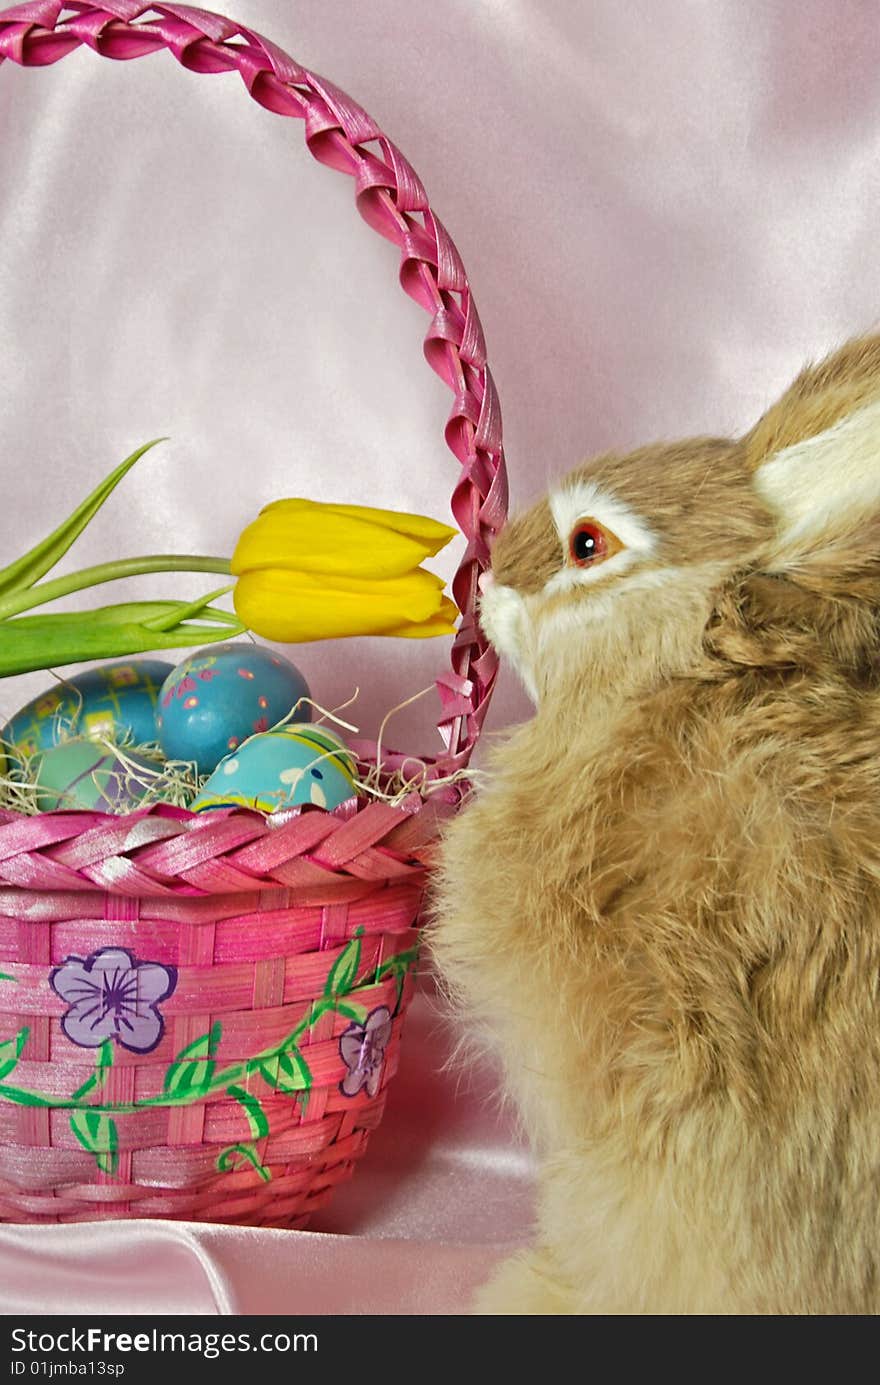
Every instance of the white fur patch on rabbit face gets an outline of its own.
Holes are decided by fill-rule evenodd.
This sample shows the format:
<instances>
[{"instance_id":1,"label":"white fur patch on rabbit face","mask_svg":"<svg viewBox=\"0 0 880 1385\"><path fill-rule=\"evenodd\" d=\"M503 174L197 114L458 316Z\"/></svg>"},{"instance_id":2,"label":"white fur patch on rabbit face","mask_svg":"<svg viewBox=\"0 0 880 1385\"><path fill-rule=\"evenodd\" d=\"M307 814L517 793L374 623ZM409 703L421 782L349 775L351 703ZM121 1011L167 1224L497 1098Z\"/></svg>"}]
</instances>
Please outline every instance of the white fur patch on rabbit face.
<instances>
[{"instance_id":1,"label":"white fur patch on rabbit face","mask_svg":"<svg viewBox=\"0 0 880 1385\"><path fill-rule=\"evenodd\" d=\"M493 647L514 664L532 701L537 702L537 691L533 677L527 665L526 651L528 644L528 616L525 599L513 588L493 581L481 593L479 605L480 621Z\"/></svg>"},{"instance_id":2,"label":"white fur patch on rabbit face","mask_svg":"<svg viewBox=\"0 0 880 1385\"><path fill-rule=\"evenodd\" d=\"M539 673L557 639L613 618L614 591L598 592L587 602L577 601L570 607L559 607L558 598L568 591L574 593L602 582L602 578L625 573L656 548L656 538L650 529L627 504L591 481L580 480L563 487L549 496L549 505L560 546L560 565L538 593L526 594L495 580L485 586L480 599L480 621L494 648L513 663L534 703L539 701L539 683L547 680ZM570 547L572 531L585 518L600 526L616 545L610 554L592 563L578 564L572 561ZM547 597L552 598L551 609L543 609Z\"/></svg>"},{"instance_id":3,"label":"white fur patch on rabbit face","mask_svg":"<svg viewBox=\"0 0 880 1385\"><path fill-rule=\"evenodd\" d=\"M650 555L656 549L656 538L647 524L624 502L595 483L587 480L580 480L550 494L549 503L560 540L566 565L550 579L544 588L547 593L556 593L594 584L614 574L619 574L634 566L639 559ZM592 565L579 566L571 565L568 560L570 537L578 522L588 518L616 537L621 546L618 551Z\"/></svg>"}]
</instances>

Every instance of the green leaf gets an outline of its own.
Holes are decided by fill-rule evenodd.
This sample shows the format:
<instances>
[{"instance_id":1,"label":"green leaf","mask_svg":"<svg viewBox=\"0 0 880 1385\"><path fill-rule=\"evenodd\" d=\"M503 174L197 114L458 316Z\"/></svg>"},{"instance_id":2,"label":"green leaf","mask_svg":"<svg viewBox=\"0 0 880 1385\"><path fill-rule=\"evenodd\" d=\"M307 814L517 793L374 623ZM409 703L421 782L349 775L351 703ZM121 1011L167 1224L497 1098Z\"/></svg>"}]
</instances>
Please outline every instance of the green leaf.
<instances>
[{"instance_id":1,"label":"green leaf","mask_svg":"<svg viewBox=\"0 0 880 1385\"><path fill-rule=\"evenodd\" d=\"M218 1020L209 1031L182 1048L168 1068L163 1085L163 1091L177 1097L192 1095L194 1099L206 1094L210 1088L216 1065L213 1056L221 1038L222 1026Z\"/></svg>"},{"instance_id":2,"label":"green leaf","mask_svg":"<svg viewBox=\"0 0 880 1385\"><path fill-rule=\"evenodd\" d=\"M401 1005L407 973L416 962L419 955L419 948L417 944L412 948L396 954L389 958L377 969L375 981L380 981L389 975L393 975L396 983L396 1000L393 1015L397 1015Z\"/></svg>"},{"instance_id":3,"label":"green leaf","mask_svg":"<svg viewBox=\"0 0 880 1385\"><path fill-rule=\"evenodd\" d=\"M179 616L182 611L192 611L194 603L185 603L174 599L154 602L142 601L116 604L82 612L30 614L25 616L11 617L0 624L0 630L7 628L23 628L51 632L56 629L65 629L69 627L71 619L80 620L86 625L98 620L102 625L124 627L133 624L147 628L166 622L170 614ZM240 623L233 613L205 606L201 618L212 623L230 626Z\"/></svg>"},{"instance_id":4,"label":"green leaf","mask_svg":"<svg viewBox=\"0 0 880 1385\"><path fill-rule=\"evenodd\" d=\"M10 1101L18 1105L51 1109L68 1106L69 1098L57 1098L3 1084L0 1084L0 1098Z\"/></svg>"},{"instance_id":5,"label":"green leaf","mask_svg":"<svg viewBox=\"0 0 880 1385\"><path fill-rule=\"evenodd\" d=\"M175 603L175 609L165 615L158 616L144 622L145 629L162 633L189 620L203 618L205 612L211 609L211 602L232 591L235 583L214 589L206 595L189 603Z\"/></svg>"},{"instance_id":6,"label":"green leaf","mask_svg":"<svg viewBox=\"0 0 880 1385\"><path fill-rule=\"evenodd\" d=\"M419 955L419 947L415 946L410 949L393 955L389 958L377 969L375 980L379 981L392 972L398 976L402 970L405 973L417 960Z\"/></svg>"},{"instance_id":7,"label":"green leaf","mask_svg":"<svg viewBox=\"0 0 880 1385\"><path fill-rule=\"evenodd\" d=\"M305 1059L295 1046L269 1057L261 1056L248 1062L248 1070L257 1072L273 1090L283 1094L292 1094L309 1091L312 1084L312 1075Z\"/></svg>"},{"instance_id":8,"label":"green leaf","mask_svg":"<svg viewBox=\"0 0 880 1385\"><path fill-rule=\"evenodd\" d=\"M228 1146L221 1151L217 1159L216 1166L220 1172L232 1172L241 1167L241 1161L248 1163L253 1167L263 1181L267 1182L271 1180L271 1171L262 1164L259 1154L254 1145L250 1144L239 1143Z\"/></svg>"},{"instance_id":9,"label":"green leaf","mask_svg":"<svg viewBox=\"0 0 880 1385\"><path fill-rule=\"evenodd\" d=\"M102 1044L96 1054L96 1066L95 1071L71 1096L72 1101L80 1100L94 1090L103 1088L113 1062L113 1045L111 1040L107 1039Z\"/></svg>"},{"instance_id":10,"label":"green leaf","mask_svg":"<svg viewBox=\"0 0 880 1385\"><path fill-rule=\"evenodd\" d=\"M198 620L190 619L195 603L170 601L129 603L64 614L19 616L0 621L0 677L106 658L120 657L167 648L185 647L225 640L244 631L245 627L234 614L198 603Z\"/></svg>"},{"instance_id":11,"label":"green leaf","mask_svg":"<svg viewBox=\"0 0 880 1385\"><path fill-rule=\"evenodd\" d=\"M16 1067L22 1051L29 1035L29 1028L25 1026L19 1030L13 1038L0 1043L0 1082L12 1073Z\"/></svg>"},{"instance_id":12,"label":"green leaf","mask_svg":"<svg viewBox=\"0 0 880 1385\"><path fill-rule=\"evenodd\" d=\"M361 937L363 930L359 928L344 949L333 965L328 975L323 995L328 998L346 994L354 985L360 963L361 949Z\"/></svg>"},{"instance_id":13,"label":"green leaf","mask_svg":"<svg viewBox=\"0 0 880 1385\"><path fill-rule=\"evenodd\" d=\"M227 1088L228 1094L233 1097L243 1108L247 1117L253 1138L257 1139L267 1136L269 1132L269 1123L258 1098L238 1086L232 1085Z\"/></svg>"},{"instance_id":14,"label":"green leaf","mask_svg":"<svg viewBox=\"0 0 880 1385\"><path fill-rule=\"evenodd\" d=\"M10 974L0 972L0 982L4 981L8 981L12 983L17 983L18 978Z\"/></svg>"},{"instance_id":15,"label":"green leaf","mask_svg":"<svg viewBox=\"0 0 880 1385\"><path fill-rule=\"evenodd\" d=\"M293 1093L310 1090L312 1085L312 1075L308 1064L304 1056L295 1048L280 1053L278 1061L278 1072L277 1091L284 1093Z\"/></svg>"},{"instance_id":16,"label":"green leaf","mask_svg":"<svg viewBox=\"0 0 880 1385\"><path fill-rule=\"evenodd\" d=\"M56 530L17 560L0 571L0 594L12 590L30 587L55 566L72 545L126 474L145 453L165 439L155 439L135 451L111 473Z\"/></svg>"},{"instance_id":17,"label":"green leaf","mask_svg":"<svg viewBox=\"0 0 880 1385\"><path fill-rule=\"evenodd\" d=\"M105 1113L93 1108L87 1108L71 1111L70 1122L71 1128L78 1141L87 1151L95 1156L99 1168L105 1172L114 1173L118 1164L118 1134L115 1121Z\"/></svg>"},{"instance_id":18,"label":"green leaf","mask_svg":"<svg viewBox=\"0 0 880 1385\"><path fill-rule=\"evenodd\" d=\"M250 1060L247 1064L246 1070L248 1074L255 1073L261 1077L274 1092L277 1080L278 1060L276 1054L269 1057L261 1057Z\"/></svg>"}]
</instances>

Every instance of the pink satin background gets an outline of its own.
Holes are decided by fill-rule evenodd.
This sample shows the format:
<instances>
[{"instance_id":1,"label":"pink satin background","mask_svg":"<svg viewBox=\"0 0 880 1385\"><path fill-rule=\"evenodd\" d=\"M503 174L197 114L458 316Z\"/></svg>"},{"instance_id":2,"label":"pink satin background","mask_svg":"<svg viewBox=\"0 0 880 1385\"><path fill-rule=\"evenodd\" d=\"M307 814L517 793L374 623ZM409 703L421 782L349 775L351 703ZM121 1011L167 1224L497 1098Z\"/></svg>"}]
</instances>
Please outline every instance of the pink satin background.
<instances>
[{"instance_id":1,"label":"pink satin background","mask_svg":"<svg viewBox=\"0 0 880 1385\"><path fill-rule=\"evenodd\" d=\"M512 498L521 504L587 453L690 432L745 429L805 359L877 321L880 290L877 226L880 24L861 0L690 0L447 0L443 3L228 0L237 16L352 93L406 151L460 248L478 301L504 413ZM2 367L0 552L21 548L133 446L160 433L171 437L114 498L82 546L81 565L120 551L228 551L242 522L276 495L296 493L445 514L455 468L441 441L447 396L419 357L423 317L395 286L395 253L358 222L347 181L311 164L298 130L255 109L232 79L192 77L161 56L122 68L79 54L51 73L0 70L0 363ZM385 1121L356 1177L312 1232L292 1234L151 1224L0 1230L0 1294L6 1312L456 1312L505 1246L526 1240L531 1212L531 1162L491 1100L492 1074L481 1070L468 1091L440 1071L450 1043L423 996L413 1014ZM357 721L370 734L389 707L432 681L440 646L356 643L297 652L319 698L331 704L361 685ZM428 714L418 706L399 715L394 743L433 748ZM488 729L526 715L525 699L503 672ZM0 715L12 712L45 681L35 676L0 688Z\"/></svg>"}]
</instances>

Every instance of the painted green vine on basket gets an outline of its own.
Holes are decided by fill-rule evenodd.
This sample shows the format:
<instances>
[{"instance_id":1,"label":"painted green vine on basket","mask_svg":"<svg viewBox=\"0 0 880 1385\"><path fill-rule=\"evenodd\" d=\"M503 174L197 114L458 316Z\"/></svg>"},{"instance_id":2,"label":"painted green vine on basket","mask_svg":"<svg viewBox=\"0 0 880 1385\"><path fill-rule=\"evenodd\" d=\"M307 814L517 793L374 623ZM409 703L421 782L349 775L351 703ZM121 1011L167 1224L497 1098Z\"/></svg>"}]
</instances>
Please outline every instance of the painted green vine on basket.
<instances>
[{"instance_id":1,"label":"painted green vine on basket","mask_svg":"<svg viewBox=\"0 0 880 1385\"><path fill-rule=\"evenodd\" d=\"M361 1025L367 1021L367 1010L354 997L392 975L397 987L395 1013L399 1010L405 979L418 954L417 947L393 955L357 985L363 930L359 928L330 969L322 996L313 1002L297 1026L278 1043L251 1057L218 1069L215 1056L222 1034L221 1021L180 1050L166 1070L161 1094L131 1102L110 1102L99 1100L113 1066L114 1048L108 1038L96 1052L95 1070L69 1097L51 1096L9 1084L6 1079L14 1073L30 1034L27 1026L22 1027L13 1038L0 1042L0 1098L22 1106L69 1110L71 1130L79 1143L95 1157L99 1170L114 1174L118 1165L119 1136L115 1118L150 1109L192 1105L223 1092L239 1104L248 1122L252 1141L232 1144L220 1151L216 1167L222 1172L239 1170L250 1164L265 1182L272 1176L263 1163L256 1143L269 1135L269 1123L259 1095L249 1089L252 1078L261 1079L272 1093L288 1094L301 1101L304 1113L312 1083L312 1073L299 1041L329 1012ZM16 980L12 977L0 975L0 980Z\"/></svg>"}]
</instances>

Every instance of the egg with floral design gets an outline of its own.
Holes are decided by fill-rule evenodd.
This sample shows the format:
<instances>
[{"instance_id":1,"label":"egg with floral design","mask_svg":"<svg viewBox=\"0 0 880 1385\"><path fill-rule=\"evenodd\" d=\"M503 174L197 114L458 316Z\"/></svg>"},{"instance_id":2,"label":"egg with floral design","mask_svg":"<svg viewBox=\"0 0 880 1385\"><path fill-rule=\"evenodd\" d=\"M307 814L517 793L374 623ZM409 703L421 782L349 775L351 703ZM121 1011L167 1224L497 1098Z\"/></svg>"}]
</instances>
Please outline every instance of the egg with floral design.
<instances>
[{"instance_id":1,"label":"egg with floral design","mask_svg":"<svg viewBox=\"0 0 880 1385\"><path fill-rule=\"evenodd\" d=\"M354 758L339 736L325 728L303 723L292 723L274 731L253 736L219 764L191 805L194 812L223 807L244 807L268 813L307 803L330 811L356 794Z\"/></svg>"},{"instance_id":2,"label":"egg with floral design","mask_svg":"<svg viewBox=\"0 0 880 1385\"><path fill-rule=\"evenodd\" d=\"M272 649L245 642L234 642L209 646L184 660L169 674L160 691L156 714L156 734L167 758L194 762L200 775L210 774L222 758L235 751L252 735L269 731L296 709L297 721L308 722L311 714L308 702L309 690L305 678L295 665Z\"/></svg>"}]
</instances>

